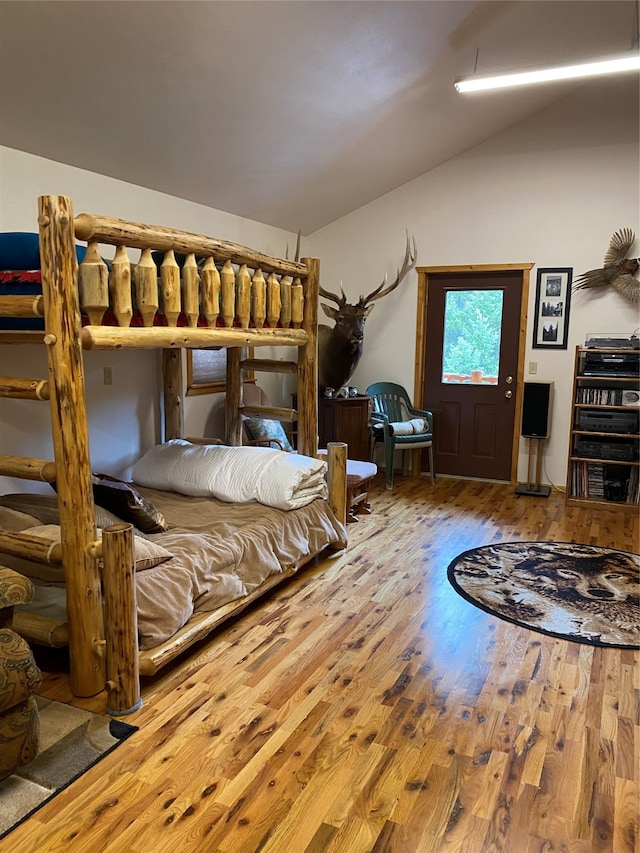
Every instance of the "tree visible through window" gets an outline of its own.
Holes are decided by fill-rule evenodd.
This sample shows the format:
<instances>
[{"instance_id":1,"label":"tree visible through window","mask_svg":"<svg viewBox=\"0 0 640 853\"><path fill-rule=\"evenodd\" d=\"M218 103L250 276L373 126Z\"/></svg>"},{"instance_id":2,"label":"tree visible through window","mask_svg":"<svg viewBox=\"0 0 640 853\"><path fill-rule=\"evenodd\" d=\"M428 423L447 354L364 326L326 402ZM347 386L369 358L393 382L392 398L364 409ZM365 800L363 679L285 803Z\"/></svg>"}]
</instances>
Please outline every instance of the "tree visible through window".
<instances>
[{"instance_id":1,"label":"tree visible through window","mask_svg":"<svg viewBox=\"0 0 640 853\"><path fill-rule=\"evenodd\" d=\"M442 382L497 382L499 363L501 330L503 306L503 290L483 290L450 290L446 293L443 346Z\"/></svg>"}]
</instances>

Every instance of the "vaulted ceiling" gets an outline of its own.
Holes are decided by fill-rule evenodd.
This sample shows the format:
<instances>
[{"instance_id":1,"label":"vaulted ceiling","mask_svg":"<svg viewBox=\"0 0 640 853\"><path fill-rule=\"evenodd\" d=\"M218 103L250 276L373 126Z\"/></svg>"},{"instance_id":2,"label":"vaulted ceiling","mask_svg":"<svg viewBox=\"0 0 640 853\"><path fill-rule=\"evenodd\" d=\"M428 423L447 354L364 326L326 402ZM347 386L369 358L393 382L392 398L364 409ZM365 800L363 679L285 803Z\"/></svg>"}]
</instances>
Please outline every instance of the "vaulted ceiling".
<instances>
[{"instance_id":1,"label":"vaulted ceiling","mask_svg":"<svg viewBox=\"0 0 640 853\"><path fill-rule=\"evenodd\" d=\"M588 82L470 96L457 95L452 83L459 76L566 63L631 52L637 27L636 0L517 2L319 0L233 0L229 2L102 2L40 2L3 0L0 4L0 144L290 230L310 233L424 173L529 116Z\"/></svg>"}]
</instances>

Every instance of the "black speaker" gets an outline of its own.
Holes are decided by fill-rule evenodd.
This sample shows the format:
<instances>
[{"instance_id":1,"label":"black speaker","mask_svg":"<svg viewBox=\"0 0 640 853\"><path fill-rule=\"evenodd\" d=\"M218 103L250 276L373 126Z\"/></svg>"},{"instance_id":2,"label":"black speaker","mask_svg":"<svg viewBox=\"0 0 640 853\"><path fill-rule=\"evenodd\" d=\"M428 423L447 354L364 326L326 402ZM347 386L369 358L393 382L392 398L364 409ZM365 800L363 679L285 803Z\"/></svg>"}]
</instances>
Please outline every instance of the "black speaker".
<instances>
[{"instance_id":1,"label":"black speaker","mask_svg":"<svg viewBox=\"0 0 640 853\"><path fill-rule=\"evenodd\" d=\"M553 382L524 382L521 434L525 437L534 438L547 438L549 434L551 414L551 399Z\"/></svg>"}]
</instances>

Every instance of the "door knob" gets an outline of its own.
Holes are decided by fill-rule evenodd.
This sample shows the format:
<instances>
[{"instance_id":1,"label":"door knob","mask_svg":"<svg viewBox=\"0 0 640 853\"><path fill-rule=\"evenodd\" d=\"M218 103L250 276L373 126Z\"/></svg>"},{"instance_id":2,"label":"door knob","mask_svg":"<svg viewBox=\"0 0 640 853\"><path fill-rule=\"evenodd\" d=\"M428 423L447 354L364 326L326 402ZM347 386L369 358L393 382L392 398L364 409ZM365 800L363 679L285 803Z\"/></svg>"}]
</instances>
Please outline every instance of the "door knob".
<instances>
[{"instance_id":1,"label":"door knob","mask_svg":"<svg viewBox=\"0 0 640 853\"><path fill-rule=\"evenodd\" d=\"M513 396L513 392L509 389L506 391L505 392L505 397L509 399Z\"/></svg>"},{"instance_id":2,"label":"door knob","mask_svg":"<svg viewBox=\"0 0 640 853\"><path fill-rule=\"evenodd\" d=\"M513 381L513 377L510 375L506 377L505 380L507 384L511 384Z\"/></svg>"}]
</instances>

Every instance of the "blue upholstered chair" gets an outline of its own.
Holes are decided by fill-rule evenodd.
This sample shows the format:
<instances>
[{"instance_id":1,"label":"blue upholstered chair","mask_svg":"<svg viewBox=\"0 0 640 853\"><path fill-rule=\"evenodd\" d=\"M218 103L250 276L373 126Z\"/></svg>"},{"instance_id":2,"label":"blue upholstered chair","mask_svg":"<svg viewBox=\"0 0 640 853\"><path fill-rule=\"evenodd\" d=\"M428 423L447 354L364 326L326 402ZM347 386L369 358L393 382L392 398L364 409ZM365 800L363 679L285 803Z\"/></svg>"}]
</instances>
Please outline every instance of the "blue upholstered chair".
<instances>
[{"instance_id":1,"label":"blue upholstered chair","mask_svg":"<svg viewBox=\"0 0 640 853\"><path fill-rule=\"evenodd\" d=\"M376 443L383 443L384 448L386 488L392 490L393 484L394 456L395 450L408 451L427 447L429 455L431 482L435 480L433 453L433 417L432 412L415 408L411 403L407 391L400 385L388 382L378 382L369 386L365 393L371 397L373 408L371 417L372 439L372 457Z\"/></svg>"}]
</instances>

